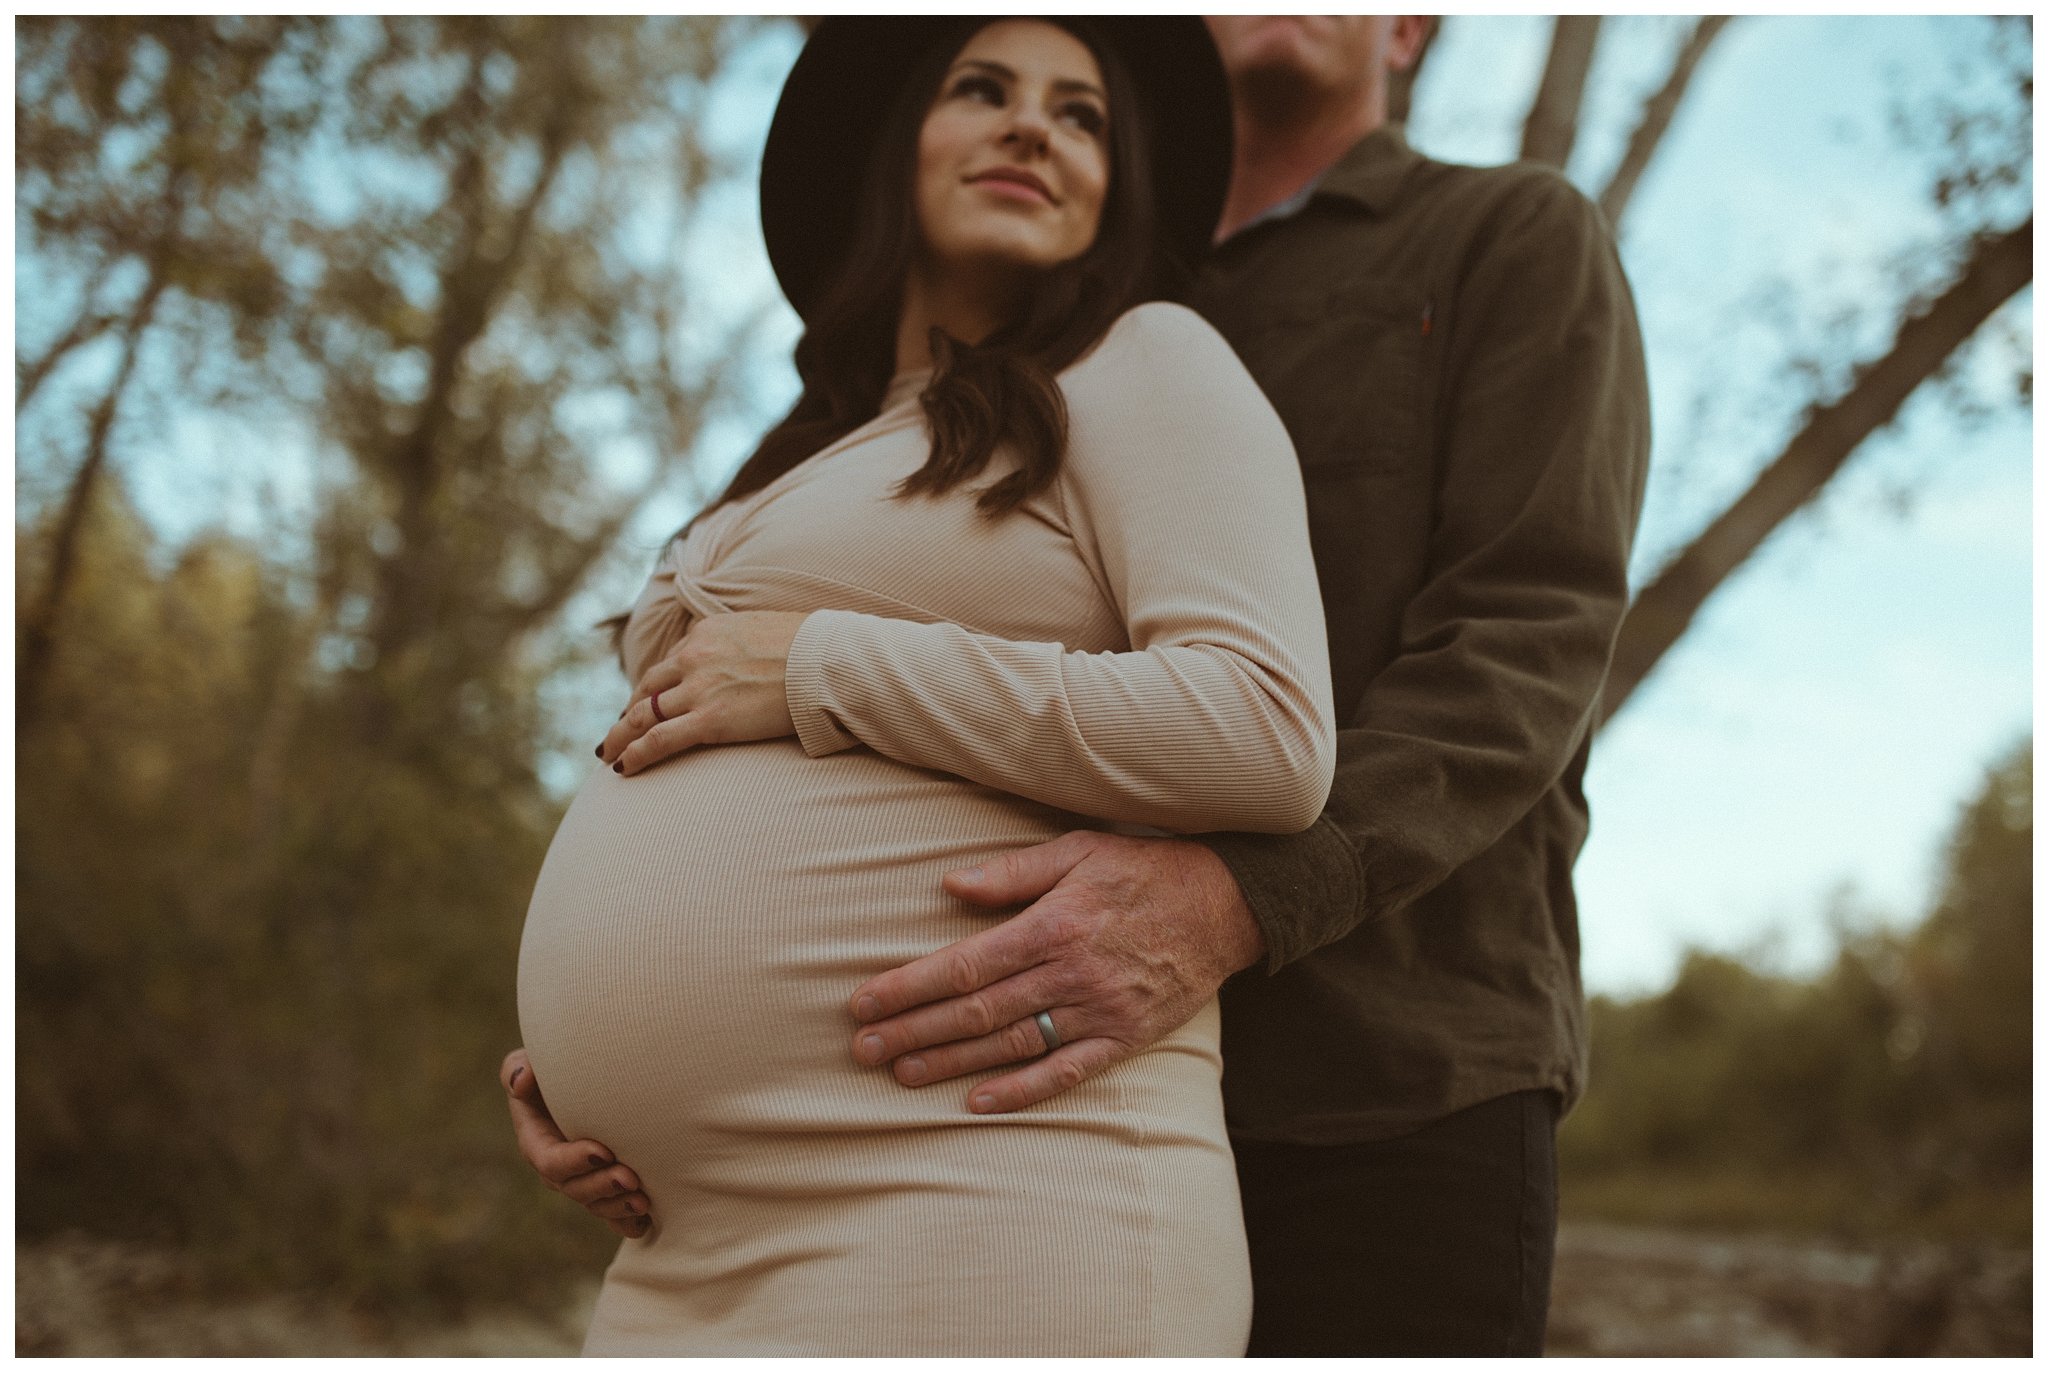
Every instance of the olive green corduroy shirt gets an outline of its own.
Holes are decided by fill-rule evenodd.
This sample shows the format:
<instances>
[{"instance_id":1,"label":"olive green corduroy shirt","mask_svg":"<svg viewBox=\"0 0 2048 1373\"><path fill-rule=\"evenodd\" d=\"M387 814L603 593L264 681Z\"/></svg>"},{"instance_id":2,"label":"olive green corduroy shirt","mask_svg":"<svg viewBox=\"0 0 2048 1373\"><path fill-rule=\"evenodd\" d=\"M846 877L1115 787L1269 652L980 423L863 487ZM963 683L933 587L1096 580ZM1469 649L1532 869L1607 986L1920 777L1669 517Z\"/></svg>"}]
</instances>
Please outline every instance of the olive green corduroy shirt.
<instances>
[{"instance_id":1,"label":"olive green corduroy shirt","mask_svg":"<svg viewBox=\"0 0 2048 1373\"><path fill-rule=\"evenodd\" d=\"M1546 1086L1575 1101L1585 1078L1585 1022L1571 869L1588 830L1582 782L1597 697L1627 598L1626 568L1645 481L1649 442L1648 390L1634 305L1602 213L1551 168L1463 168L1419 156L1392 124L1366 137L1329 171L1300 209L1243 229L1214 252L1186 299L1230 340L1287 425L1301 460L1330 642L1340 742L1335 785L1322 819L1302 835L1204 835L1234 873L1269 945L1269 964L1236 976L1222 990L1225 1105L1240 1137L1315 1143L1389 1138L1503 1093Z\"/></svg>"}]
</instances>

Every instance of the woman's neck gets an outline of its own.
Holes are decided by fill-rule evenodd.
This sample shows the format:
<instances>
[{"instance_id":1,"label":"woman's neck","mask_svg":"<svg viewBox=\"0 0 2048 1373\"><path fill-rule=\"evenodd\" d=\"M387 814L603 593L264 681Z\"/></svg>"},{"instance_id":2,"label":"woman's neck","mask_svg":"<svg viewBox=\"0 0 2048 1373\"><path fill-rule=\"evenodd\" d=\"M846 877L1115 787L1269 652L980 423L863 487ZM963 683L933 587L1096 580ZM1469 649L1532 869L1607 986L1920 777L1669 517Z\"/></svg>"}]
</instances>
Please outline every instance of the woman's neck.
<instances>
[{"instance_id":1,"label":"woman's neck","mask_svg":"<svg viewBox=\"0 0 2048 1373\"><path fill-rule=\"evenodd\" d=\"M941 272L915 262L907 275L896 345L896 373L931 367L933 362L929 342L930 330L936 326L963 343L977 344L1013 317L1021 289L1014 273L969 274L950 268Z\"/></svg>"}]
</instances>

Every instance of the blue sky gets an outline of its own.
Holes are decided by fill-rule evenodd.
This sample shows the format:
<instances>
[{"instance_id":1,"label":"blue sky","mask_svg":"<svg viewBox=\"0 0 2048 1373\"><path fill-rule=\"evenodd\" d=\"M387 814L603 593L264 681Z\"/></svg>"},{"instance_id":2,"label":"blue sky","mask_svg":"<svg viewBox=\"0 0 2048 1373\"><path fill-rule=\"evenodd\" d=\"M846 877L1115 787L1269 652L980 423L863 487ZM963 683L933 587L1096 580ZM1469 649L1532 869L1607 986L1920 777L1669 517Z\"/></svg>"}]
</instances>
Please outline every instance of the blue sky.
<instances>
[{"instance_id":1,"label":"blue sky","mask_svg":"<svg viewBox=\"0 0 2048 1373\"><path fill-rule=\"evenodd\" d=\"M1829 951L1831 907L1902 920L1924 910L1942 836L1988 764L2031 730L2031 416L2015 405L1973 428L1924 390L1890 429L1870 440L1815 506L1792 518L1709 603L1694 627L1597 743L1587 785L1595 826L1578 871L1588 986L1620 993L1660 985L1687 944L1743 953L1790 970L1808 970ZM1874 349L1902 289L1891 259L1905 253L1909 272L1942 265L1911 250L1937 228L1927 207L1928 159L1901 145L1888 120L1976 50L1965 22L1933 18L1761 18L1738 20L1709 55L1626 224L1622 251L1638 296L1652 373L1656 455L1635 573L1640 582L1775 453L1794 418L1781 373L1796 341L1815 342L1833 312L1851 313L1848 335ZM1414 113L1414 141L1437 156L1484 163L1511 157L1548 21L1454 19ZM1627 100L1675 42L1677 19L1611 20L1572 171L1583 186L1599 186L1627 131ZM1992 334L2004 327L2030 341L2031 291L1974 339L1967 362L1991 394L2014 353ZM1803 297L1788 326L1767 306L1774 282ZM1709 426L1695 421L1694 405L1713 405Z\"/></svg>"},{"instance_id":2,"label":"blue sky","mask_svg":"<svg viewBox=\"0 0 2048 1373\"><path fill-rule=\"evenodd\" d=\"M1924 390L1812 508L1795 517L1709 604L1693 629L1596 745L1589 784L1594 830L1578 871L1588 987L1623 994L1661 986L1689 944L1736 952L1797 972L1812 969L1830 950L1829 910L1844 904L1899 920L1924 910L1942 837L1988 765L2031 729L2031 414L2008 402L1975 426ZM1880 347L1907 285L1939 277L1938 224L1928 208L1929 156L1898 138L1891 116L1971 71L1976 19L1759 17L1736 21L1707 59L1627 222L1621 249L1637 294L1651 366L1656 448L1635 573L1643 579L1777 451L1806 397L1791 362L1805 352L1836 368ZM179 461L133 465L138 498L171 540L216 521L273 538L306 507L314 468L285 416L254 423L190 413L168 417ZM1548 19L1459 17L1433 53L1409 132L1425 153L1480 163L1511 159L1547 39ZM704 263L710 313L723 319L775 295L755 223L750 172L796 38L784 28L745 51L712 108L719 138L749 165L687 250ZM1665 15L1608 21L1571 173L1596 188L1618 152L1642 90L1660 77L1685 21ZM795 392L787 359L796 320L777 301L739 408L704 438L700 479L715 483ZM649 504L608 570L570 612L586 622L631 599L656 546L691 510L693 494L680 488ZM608 671L556 681L549 699L571 742L548 774L572 786L621 689ZM2029 291L1971 344L1963 369L1977 391L1995 396L2031 340Z\"/></svg>"}]
</instances>

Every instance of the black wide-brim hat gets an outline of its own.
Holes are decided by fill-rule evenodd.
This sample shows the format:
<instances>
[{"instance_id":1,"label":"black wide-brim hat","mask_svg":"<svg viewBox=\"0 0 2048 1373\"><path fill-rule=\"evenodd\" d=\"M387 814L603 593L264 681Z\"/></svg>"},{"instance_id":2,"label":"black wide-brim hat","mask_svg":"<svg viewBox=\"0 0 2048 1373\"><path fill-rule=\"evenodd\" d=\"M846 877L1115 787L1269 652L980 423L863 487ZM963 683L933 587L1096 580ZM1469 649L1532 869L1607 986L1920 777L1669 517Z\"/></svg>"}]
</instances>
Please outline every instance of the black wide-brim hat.
<instances>
[{"instance_id":1,"label":"black wide-brim hat","mask_svg":"<svg viewBox=\"0 0 2048 1373\"><path fill-rule=\"evenodd\" d=\"M973 19L963 16L834 16L819 21L785 82L764 149L760 190L763 232L770 261L787 298L802 317L819 301L833 268L850 246L869 154L901 86L934 43L967 39ZM1090 16L1080 21L1114 47L1131 74L1140 103L1147 109L1161 245L1172 257L1191 266L1206 254L1223 206L1231 169L1234 136L1228 85L1217 51L1204 23L1196 17Z\"/></svg>"}]
</instances>

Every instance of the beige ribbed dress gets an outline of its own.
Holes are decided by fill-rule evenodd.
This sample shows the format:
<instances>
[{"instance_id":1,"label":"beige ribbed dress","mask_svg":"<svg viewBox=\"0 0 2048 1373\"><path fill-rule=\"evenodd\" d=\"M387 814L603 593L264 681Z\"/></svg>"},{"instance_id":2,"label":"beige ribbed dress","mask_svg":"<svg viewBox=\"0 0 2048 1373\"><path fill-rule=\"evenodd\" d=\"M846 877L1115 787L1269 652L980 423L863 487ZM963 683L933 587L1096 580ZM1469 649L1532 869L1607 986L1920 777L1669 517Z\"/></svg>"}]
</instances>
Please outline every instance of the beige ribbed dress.
<instances>
[{"instance_id":1,"label":"beige ribbed dress","mask_svg":"<svg viewBox=\"0 0 2048 1373\"><path fill-rule=\"evenodd\" d=\"M1281 423L1221 337L1185 308L1155 303L1132 310L1063 378L1071 446L1057 482L1009 517L984 519L968 486L934 498L891 494L929 453L916 398L926 374L899 376L878 417L752 496L717 510L670 549L632 612L625 643L630 676L666 653L696 616L741 610L812 611L794 641L786 689L799 737L695 750L628 779L595 764L553 842L531 902L519 967L520 1019L539 1083L564 1130L601 1139L640 1174L658 1220L648 1237L624 1242L606 1276L585 1352L712 1355L1240 1355L1248 1332L1251 1286L1221 1103L1216 1004L1162 1042L1047 1103L1012 1115L975 1116L964 1105L976 1077L911 1089L851 1059L848 999L859 982L980 930L999 917L944 895L943 872L1089 824L1293 832L1315 821L1328 787L1334 753L1325 638L1297 465Z\"/></svg>"}]
</instances>

